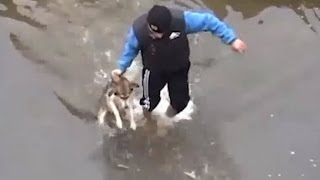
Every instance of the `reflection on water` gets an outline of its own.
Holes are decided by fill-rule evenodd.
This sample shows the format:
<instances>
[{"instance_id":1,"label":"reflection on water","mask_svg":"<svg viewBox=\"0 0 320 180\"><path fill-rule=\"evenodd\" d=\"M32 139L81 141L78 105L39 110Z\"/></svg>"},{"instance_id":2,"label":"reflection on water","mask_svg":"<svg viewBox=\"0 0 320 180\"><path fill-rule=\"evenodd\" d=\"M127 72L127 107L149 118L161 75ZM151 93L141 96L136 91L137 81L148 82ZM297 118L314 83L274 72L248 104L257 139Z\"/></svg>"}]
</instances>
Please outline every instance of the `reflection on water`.
<instances>
[{"instance_id":1,"label":"reflection on water","mask_svg":"<svg viewBox=\"0 0 320 180\"><path fill-rule=\"evenodd\" d=\"M272 6L281 7L285 7L293 9L297 14L301 15L299 6L300 7L304 6L307 8L313 8L320 7L320 1L316 0L277 0L273 1L257 0L203 0L204 2L220 16L225 17L227 14L226 6L229 5L236 11L240 11L243 14L244 18L248 18L253 17L257 15L263 10L268 7Z\"/></svg>"},{"instance_id":2,"label":"reflection on water","mask_svg":"<svg viewBox=\"0 0 320 180\"><path fill-rule=\"evenodd\" d=\"M301 17L306 24L310 26L311 30L316 31L314 27L310 25L310 23L306 15L304 7L305 8L309 8L313 10L314 14L318 20L320 20L319 16L320 14L320 10L319 12L318 7L320 7L320 1L318 0L271 0L273 1L267 0L212 0L203 0L208 6L210 8L214 10L220 17L224 17L227 15L227 11L226 6L229 5L236 11L240 11L243 15L244 18L249 18L253 17L257 15L263 10L271 6L281 7L285 7L290 8Z\"/></svg>"},{"instance_id":3,"label":"reflection on water","mask_svg":"<svg viewBox=\"0 0 320 180\"><path fill-rule=\"evenodd\" d=\"M183 6L188 8L192 8L196 6L204 8L207 6L211 9L213 9L217 15L222 18L227 16L227 11L226 6L229 5L236 11L239 11L243 14L244 18L249 18L253 17L257 15L266 8L271 6L291 8L295 12L303 19L306 24L311 25L305 13L305 8L312 9L314 15L320 22L320 12L317 7L320 7L320 1L316 0L278 0L274 1L256 0L203 0L203 2L199 0L168 0L168 2L171 1L180 6ZM33 26L40 27L44 27L45 23L44 17L36 16L31 15L35 13L35 11L39 11L39 7L43 7L48 4L52 5L61 3L60 1L52 0L32 1L34 0L4 0L0 2L5 6L0 8L0 16L7 17L21 21L23 21ZM83 4L94 7L93 5L97 4L101 1L91 0L83 0L75 1L71 0L76 3ZM124 6L122 2L118 1L118 7ZM315 31L314 27L309 27L314 31ZM139 5L142 3L134 3ZM46 10L40 10L44 12ZM74 6L77 7L78 4ZM161 0L158 2L162 2ZM38 15L40 15L40 11ZM3 11L1 9L5 10Z\"/></svg>"}]
</instances>

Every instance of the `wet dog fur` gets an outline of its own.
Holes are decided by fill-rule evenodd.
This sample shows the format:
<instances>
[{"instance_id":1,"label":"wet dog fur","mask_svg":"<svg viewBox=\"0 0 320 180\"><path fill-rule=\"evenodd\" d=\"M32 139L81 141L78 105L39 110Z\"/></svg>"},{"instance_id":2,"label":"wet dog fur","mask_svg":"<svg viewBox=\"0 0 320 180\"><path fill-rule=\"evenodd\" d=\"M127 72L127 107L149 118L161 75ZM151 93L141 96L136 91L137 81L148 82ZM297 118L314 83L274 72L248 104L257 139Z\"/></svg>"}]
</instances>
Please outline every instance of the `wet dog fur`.
<instances>
[{"instance_id":1,"label":"wet dog fur","mask_svg":"<svg viewBox=\"0 0 320 180\"><path fill-rule=\"evenodd\" d=\"M137 83L129 81L124 75L120 75L119 70L113 70L111 73L111 77L108 83L103 90L102 94L99 101L99 106L98 117L97 115L99 125L103 126L105 122L105 118L108 113L112 113L114 117L116 122L116 127L122 130L123 124L123 120L125 119L130 121L130 128L135 130L137 126L134 119L133 108L133 94L135 89L139 87Z\"/></svg>"}]
</instances>

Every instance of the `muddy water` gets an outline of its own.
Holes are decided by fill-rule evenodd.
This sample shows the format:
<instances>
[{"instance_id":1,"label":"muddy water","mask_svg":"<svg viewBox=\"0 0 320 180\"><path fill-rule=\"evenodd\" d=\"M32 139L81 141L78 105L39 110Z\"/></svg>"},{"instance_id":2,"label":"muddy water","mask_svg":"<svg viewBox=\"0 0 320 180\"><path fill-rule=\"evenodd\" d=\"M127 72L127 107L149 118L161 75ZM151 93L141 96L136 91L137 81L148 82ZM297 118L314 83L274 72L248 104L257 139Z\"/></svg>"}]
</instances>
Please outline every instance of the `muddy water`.
<instances>
[{"instance_id":1,"label":"muddy water","mask_svg":"<svg viewBox=\"0 0 320 180\"><path fill-rule=\"evenodd\" d=\"M272 6L282 8L289 8L294 11L297 15L301 17L306 24L310 27L312 31L317 32L310 22L305 12L306 8L312 10L315 17L320 21L318 7L320 6L320 2L316 0L286 0L270 1L266 1L258 0L260 1L248 0L239 0L241 1L225 0L221 1L215 0L204 0L208 6L209 7L222 17L225 17L227 14L226 5L230 5L235 11L237 11L241 12L244 18L250 18L255 16L265 9Z\"/></svg>"},{"instance_id":2,"label":"muddy water","mask_svg":"<svg viewBox=\"0 0 320 180\"><path fill-rule=\"evenodd\" d=\"M315 32L319 29L318 3L309 1L280 1L269 3L262 1L209 1L205 3L221 17L226 19L248 43L250 50L247 54L242 56L236 55L207 33L190 37L193 51L192 58L193 66L191 74L192 92L199 110L192 121L180 122L163 137L148 137L140 128L137 132L126 133L110 138L105 137L101 144L94 134L100 129L94 129L82 135L83 129L81 120L74 127L63 121L54 122L66 130L57 129L56 133L66 132L64 136L56 139L34 134L35 137L41 137L38 142L52 142L59 148L48 161L64 158L73 161L97 152L91 149L98 148L95 162L99 166L95 169L84 161L63 166L82 169L80 172L73 171L74 179L89 177L100 179L189 179L183 172L194 170L199 179L225 180L230 179L268 179L272 178L295 179L318 179L317 161L319 145L319 124L317 120L319 104L315 97L318 87L316 82L318 62L318 36ZM56 101L70 113L83 120L93 120L97 101L104 83L101 77L101 70L106 72L115 67L117 58L122 49L127 29L134 18L149 7L155 2L173 5L185 8L205 8L206 4L196 1L159 1L135 0L103 1L49 0L40 2L27 0L3 0L0 9L0 15L6 18L1 21L4 36L12 42L1 41L4 45L15 48L17 52L7 52L21 55L36 69L32 76L43 76L49 89L47 93L38 95L47 102L55 102L52 97L57 97ZM48 179L56 177L67 179L66 170L57 167L62 161L55 161L54 166L43 166L41 177ZM64 151L75 151L82 146L94 146L94 148L84 148L75 156L70 156ZM43 153L44 149L33 149L34 158L44 159L44 155L36 156ZM70 140L77 139L77 144L60 143L59 138ZM68 137L67 131L72 130L78 137ZM114 167L119 164L129 166L127 170ZM30 173L25 179L34 179L38 176ZM87 139L87 135L92 143L81 143L81 139ZM30 114L29 123L38 124ZM7 172L5 180L16 176ZM68 115L63 115L60 119L72 119ZM19 127L11 130L19 132ZM63 114L61 109L55 113ZM31 84L37 88L36 83ZM83 169L88 166L88 170Z\"/></svg>"}]
</instances>

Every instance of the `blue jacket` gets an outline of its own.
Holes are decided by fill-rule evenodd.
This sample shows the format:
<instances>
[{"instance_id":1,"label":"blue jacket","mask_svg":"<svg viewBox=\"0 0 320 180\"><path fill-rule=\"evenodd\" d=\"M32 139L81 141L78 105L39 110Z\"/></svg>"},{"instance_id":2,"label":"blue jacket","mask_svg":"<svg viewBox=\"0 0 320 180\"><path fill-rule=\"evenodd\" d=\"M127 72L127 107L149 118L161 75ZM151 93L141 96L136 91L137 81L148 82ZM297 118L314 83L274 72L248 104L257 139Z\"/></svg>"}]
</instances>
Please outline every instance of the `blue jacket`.
<instances>
[{"instance_id":1,"label":"blue jacket","mask_svg":"<svg viewBox=\"0 0 320 180\"><path fill-rule=\"evenodd\" d=\"M184 11L184 17L186 24L186 33L188 34L201 32L210 31L214 35L220 38L224 44L229 44L234 41L237 37L233 30L225 23L219 20L213 13L207 12L202 12ZM131 65L133 60L135 59L139 52L138 45L138 41L133 31L132 26L129 30L123 52L118 62L118 66L120 70L125 71Z\"/></svg>"}]
</instances>

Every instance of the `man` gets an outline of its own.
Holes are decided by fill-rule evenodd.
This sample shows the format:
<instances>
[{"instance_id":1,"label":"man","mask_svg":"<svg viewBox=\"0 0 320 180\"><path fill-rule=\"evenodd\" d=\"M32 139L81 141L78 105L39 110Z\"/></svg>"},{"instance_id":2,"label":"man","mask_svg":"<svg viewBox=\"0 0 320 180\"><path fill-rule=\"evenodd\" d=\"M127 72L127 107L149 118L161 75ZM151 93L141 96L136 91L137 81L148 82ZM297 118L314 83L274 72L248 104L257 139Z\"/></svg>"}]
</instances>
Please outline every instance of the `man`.
<instances>
[{"instance_id":1,"label":"man","mask_svg":"<svg viewBox=\"0 0 320 180\"><path fill-rule=\"evenodd\" d=\"M190 99L189 91L188 76L190 65L189 55L190 51L187 35L193 33L208 31L221 39L223 43L231 45L234 50L241 53L246 49L246 44L237 37L231 28L217 18L213 13L201 12L183 11L174 9L170 9L164 6L154 5L147 13L142 15L136 19L129 31L122 55L119 61L120 74L123 74L133 61L140 51L142 56L143 68L142 76L143 96L139 102L144 108L144 114L147 120L151 120L151 113L156 107L160 101L160 90L168 83L168 88L171 106L167 111L167 116L172 117L183 110L187 105Z\"/></svg>"}]
</instances>

